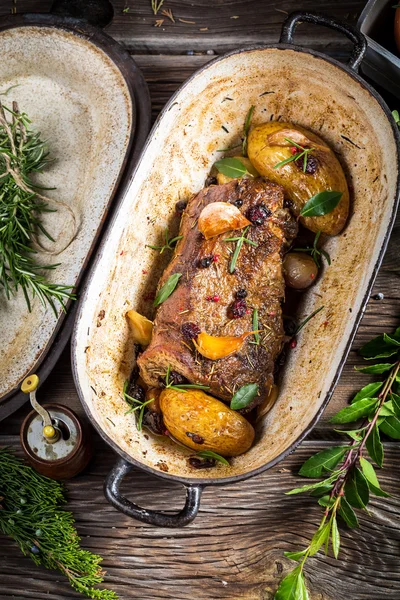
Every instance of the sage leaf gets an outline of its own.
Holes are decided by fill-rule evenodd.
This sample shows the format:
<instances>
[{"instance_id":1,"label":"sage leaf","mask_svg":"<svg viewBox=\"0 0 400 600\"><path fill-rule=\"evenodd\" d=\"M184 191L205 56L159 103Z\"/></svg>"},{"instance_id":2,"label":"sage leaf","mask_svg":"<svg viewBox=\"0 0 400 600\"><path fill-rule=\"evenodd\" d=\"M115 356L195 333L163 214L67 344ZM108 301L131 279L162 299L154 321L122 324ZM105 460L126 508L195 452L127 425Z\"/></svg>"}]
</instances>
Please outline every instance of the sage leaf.
<instances>
[{"instance_id":1,"label":"sage leaf","mask_svg":"<svg viewBox=\"0 0 400 600\"><path fill-rule=\"evenodd\" d=\"M331 422L340 424L341 423L347 423L355 421L362 417L367 416L375 407L377 403L377 399L365 398L351 405L344 408L331 418Z\"/></svg>"},{"instance_id":2,"label":"sage leaf","mask_svg":"<svg viewBox=\"0 0 400 600\"><path fill-rule=\"evenodd\" d=\"M333 552L336 559L338 558L340 546L340 536L338 528L337 523L336 517L334 517L332 521L332 527L331 531L332 545Z\"/></svg>"},{"instance_id":3,"label":"sage leaf","mask_svg":"<svg viewBox=\"0 0 400 600\"><path fill-rule=\"evenodd\" d=\"M392 345L400 346L400 341L384 333L383 336L385 342Z\"/></svg>"},{"instance_id":4,"label":"sage leaf","mask_svg":"<svg viewBox=\"0 0 400 600\"><path fill-rule=\"evenodd\" d=\"M375 395L378 390L383 386L383 382L375 382L367 385L360 390L353 399L351 403L352 404L361 400L365 398L375 398Z\"/></svg>"},{"instance_id":5,"label":"sage leaf","mask_svg":"<svg viewBox=\"0 0 400 600\"><path fill-rule=\"evenodd\" d=\"M286 551L288 552L284 552L284 556L292 560L299 561L305 555L306 551L307 550L301 550L303 551L292 552Z\"/></svg>"},{"instance_id":6,"label":"sage leaf","mask_svg":"<svg viewBox=\"0 0 400 600\"><path fill-rule=\"evenodd\" d=\"M225 458L214 452L209 450L205 450L197 453L197 456L201 458L211 458L225 465L229 466L230 464Z\"/></svg>"},{"instance_id":7,"label":"sage leaf","mask_svg":"<svg viewBox=\"0 0 400 600\"><path fill-rule=\"evenodd\" d=\"M251 404L258 392L258 385L254 383L242 386L233 396L229 407L233 410L239 410L245 408Z\"/></svg>"},{"instance_id":8,"label":"sage leaf","mask_svg":"<svg viewBox=\"0 0 400 600\"><path fill-rule=\"evenodd\" d=\"M299 214L304 217L308 217L323 216L333 211L338 204L343 194L342 192L327 190L318 193L308 200Z\"/></svg>"},{"instance_id":9,"label":"sage leaf","mask_svg":"<svg viewBox=\"0 0 400 600\"><path fill-rule=\"evenodd\" d=\"M360 456L360 465L362 469L364 475L367 480L369 488L372 493L377 496L388 497L391 495L381 489L375 470L371 463L364 458Z\"/></svg>"},{"instance_id":10,"label":"sage leaf","mask_svg":"<svg viewBox=\"0 0 400 600\"><path fill-rule=\"evenodd\" d=\"M356 370L363 373L372 374L381 374L388 371L393 367L393 363L380 363L382 364L378 364L360 368L355 367L355 371Z\"/></svg>"},{"instance_id":11,"label":"sage leaf","mask_svg":"<svg viewBox=\"0 0 400 600\"><path fill-rule=\"evenodd\" d=\"M329 448L318 453L309 458L302 466L298 474L305 477L316 478L321 477L325 471L331 471L339 462L349 448L341 446L339 447Z\"/></svg>"},{"instance_id":12,"label":"sage leaf","mask_svg":"<svg viewBox=\"0 0 400 600\"><path fill-rule=\"evenodd\" d=\"M247 172L247 170L243 163L237 158L224 158L215 162L214 165L218 171L226 176L234 179L243 177Z\"/></svg>"},{"instance_id":13,"label":"sage leaf","mask_svg":"<svg viewBox=\"0 0 400 600\"><path fill-rule=\"evenodd\" d=\"M393 439L400 439L400 420L395 416L387 417L381 422L379 426L380 430Z\"/></svg>"},{"instance_id":14,"label":"sage leaf","mask_svg":"<svg viewBox=\"0 0 400 600\"><path fill-rule=\"evenodd\" d=\"M356 515L354 511L350 505L344 497L341 498L340 507L338 513L348 526L352 528L359 527L359 523Z\"/></svg>"},{"instance_id":15,"label":"sage leaf","mask_svg":"<svg viewBox=\"0 0 400 600\"><path fill-rule=\"evenodd\" d=\"M338 472L334 472L330 477L322 481L311 484L306 485L299 488L296 488L286 492L286 495L292 495L305 492L307 491L314 490L320 487L324 487L333 482L337 478Z\"/></svg>"},{"instance_id":16,"label":"sage leaf","mask_svg":"<svg viewBox=\"0 0 400 600\"><path fill-rule=\"evenodd\" d=\"M158 306L164 302L174 291L182 274L180 273L175 273L169 277L165 284L160 288L154 301L154 307Z\"/></svg>"},{"instance_id":17,"label":"sage leaf","mask_svg":"<svg viewBox=\"0 0 400 600\"><path fill-rule=\"evenodd\" d=\"M380 439L380 435L378 426L375 426L370 434L366 440L366 447L371 458L379 467L382 467L384 458L384 451L382 443Z\"/></svg>"},{"instance_id":18,"label":"sage leaf","mask_svg":"<svg viewBox=\"0 0 400 600\"><path fill-rule=\"evenodd\" d=\"M345 486L345 497L348 502L352 507L357 508L364 508L368 504L369 498L369 490L368 483L362 472L357 468L355 468Z\"/></svg>"},{"instance_id":19,"label":"sage leaf","mask_svg":"<svg viewBox=\"0 0 400 600\"><path fill-rule=\"evenodd\" d=\"M326 541L329 537L330 531L330 524L326 523L316 531L311 541L309 555L312 556L318 552L321 547Z\"/></svg>"},{"instance_id":20,"label":"sage leaf","mask_svg":"<svg viewBox=\"0 0 400 600\"><path fill-rule=\"evenodd\" d=\"M309 596L304 582L304 578L300 566L297 566L294 570L289 573L280 583L273 600L309 600Z\"/></svg>"},{"instance_id":21,"label":"sage leaf","mask_svg":"<svg viewBox=\"0 0 400 600\"><path fill-rule=\"evenodd\" d=\"M394 393L393 392L390 396L392 403L393 409L396 416L400 418L400 396Z\"/></svg>"},{"instance_id":22,"label":"sage leaf","mask_svg":"<svg viewBox=\"0 0 400 600\"><path fill-rule=\"evenodd\" d=\"M364 345L359 351L360 355L367 360L370 360L380 358L386 358L392 356L398 352L398 346L385 341L383 334L375 338Z\"/></svg>"}]
</instances>

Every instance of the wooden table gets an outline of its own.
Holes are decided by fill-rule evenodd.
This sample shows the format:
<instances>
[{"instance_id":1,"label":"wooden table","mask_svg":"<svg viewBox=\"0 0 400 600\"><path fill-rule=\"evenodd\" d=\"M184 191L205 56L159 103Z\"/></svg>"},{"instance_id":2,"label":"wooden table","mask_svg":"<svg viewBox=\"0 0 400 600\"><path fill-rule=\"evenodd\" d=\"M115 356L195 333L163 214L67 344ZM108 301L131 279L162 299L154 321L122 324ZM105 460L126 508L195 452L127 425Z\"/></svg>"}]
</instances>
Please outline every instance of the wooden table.
<instances>
[{"instance_id":1,"label":"wooden table","mask_svg":"<svg viewBox=\"0 0 400 600\"><path fill-rule=\"evenodd\" d=\"M400 223L398 219L364 317L340 381L322 420L310 436L292 456L259 477L231 486L205 489L199 517L193 524L181 530L160 530L131 520L115 510L106 502L102 490L103 480L115 460L114 454L94 432L95 456L85 473L68 483L69 507L76 517L77 527L85 547L103 556L107 574L106 584L119 593L121 599L154 600L158 598L209 600L220 598L255 600L271 599L280 579L293 563L283 557L283 551L297 549L308 542L319 521L320 512L314 500L306 496L288 497L283 494L298 482L297 471L305 458L335 440L328 418L347 402L364 378L354 373L354 365L361 364L356 351L369 338L399 325L400 307L399 261ZM217 54L251 43L276 42L286 13L296 9L321 10L336 17L355 22L365 2L342 0L319 2L310 0L273 2L258 0L165 0L164 9L171 9L175 23L164 15L153 16L149 0L119 0L114 2L115 18L107 32L128 48L143 71L149 84L155 117L170 96L190 74ZM309 560L307 575L313 599L398 600L400 596L399 446L387 442L385 466L381 474L382 485L394 495L387 499L373 498L369 514L360 515L361 530L341 529L342 547L339 561L318 555ZM0 599L60 600L78 598L59 574L35 567L29 559L22 556L12 541L2 538L0 546ZM125 483L125 492L144 506L160 509L183 506L183 489L136 471ZM61 402L70 406L84 417L74 386L67 348L41 392L41 400ZM303 25L296 34L298 42L345 60L349 52L348 40L323 29ZM28 408L24 408L0 424L0 446L9 445L20 453L18 431ZM0 0L0 13L7 13L16 8L20 12L48 12L52 3L46 0ZM378 291L384 295L383 299L375 298Z\"/></svg>"}]
</instances>

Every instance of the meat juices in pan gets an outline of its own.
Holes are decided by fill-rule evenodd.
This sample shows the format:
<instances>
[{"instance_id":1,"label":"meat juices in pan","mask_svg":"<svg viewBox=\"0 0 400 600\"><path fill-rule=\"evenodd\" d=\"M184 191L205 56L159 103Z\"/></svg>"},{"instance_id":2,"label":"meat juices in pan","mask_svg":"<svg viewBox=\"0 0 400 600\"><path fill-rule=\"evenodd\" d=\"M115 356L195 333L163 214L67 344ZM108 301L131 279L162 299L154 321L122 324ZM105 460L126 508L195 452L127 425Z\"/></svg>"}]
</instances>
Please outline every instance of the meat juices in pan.
<instances>
[{"instance_id":1,"label":"meat juices in pan","mask_svg":"<svg viewBox=\"0 0 400 600\"><path fill-rule=\"evenodd\" d=\"M174 254L159 283L159 288L175 273L182 273L177 289L157 309L151 343L138 360L141 376L147 385L158 387L165 378L168 367L186 378L191 382L209 386L209 393L223 400L230 400L235 391L245 384L258 383L259 394L248 410L261 402L268 393L273 382L274 363L282 348L284 336L281 305L284 298L285 285L282 270L282 255L297 233L297 225L289 211L283 207L284 195L282 187L261 178L233 180L223 185L206 187L190 200L182 217L180 233L183 237L177 244ZM258 246L243 243L233 274L229 269L236 242L225 242L225 238L242 236L243 230L228 232L206 240L196 226L203 207L213 202L229 202L237 207L252 222L245 235ZM253 314L255 308L258 313L259 344L255 344L255 336L248 336L240 350L234 354L218 360L207 359L196 351L191 340L202 330L213 336L237 336L253 330Z\"/></svg>"}]
</instances>

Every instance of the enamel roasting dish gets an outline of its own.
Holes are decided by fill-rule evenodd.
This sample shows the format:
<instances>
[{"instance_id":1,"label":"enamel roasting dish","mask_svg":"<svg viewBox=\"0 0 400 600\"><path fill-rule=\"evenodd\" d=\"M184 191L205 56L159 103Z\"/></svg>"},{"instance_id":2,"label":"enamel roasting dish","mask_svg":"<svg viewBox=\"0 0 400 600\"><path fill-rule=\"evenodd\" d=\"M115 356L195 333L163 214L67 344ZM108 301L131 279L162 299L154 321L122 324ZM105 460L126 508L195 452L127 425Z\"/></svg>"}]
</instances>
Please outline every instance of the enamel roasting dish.
<instances>
[{"instance_id":1,"label":"enamel roasting dish","mask_svg":"<svg viewBox=\"0 0 400 600\"><path fill-rule=\"evenodd\" d=\"M81 300L73 336L72 358L75 381L81 400L93 425L119 456L105 483L105 495L114 506L126 514L147 523L169 527L180 527L193 520L199 509L201 492L204 486L232 483L254 476L274 465L292 451L315 425L329 401L344 364L384 253L393 223L399 196L399 176L398 169L399 133L389 110L383 100L357 73L366 49L365 39L356 29L321 15L295 12L284 23L279 44L241 49L216 59L194 74L167 104L151 132L130 186L123 197L105 238ZM296 350L290 352L280 377L280 395L274 407L257 426L255 444L247 453L232 459L230 468L220 464L213 469L197 470L190 468L187 459L191 452L166 439L137 431L133 416L128 414L122 393L124 380L128 378L135 363L135 354L125 315L132 308L152 318L152 303L149 298L169 258L145 248L146 244L158 244L165 226L176 227L175 204L201 189L212 165L220 154L216 150L232 145L242 130L244 116L251 105L255 105L253 125L274 119L297 123L320 134L335 151L345 171L352 190L352 210L346 229L325 246L332 258L332 264L314 286L303 295L298 311L301 318L323 305L323 309L301 332ZM185 485L187 494L185 507L175 515L140 508L120 493L122 479L133 468ZM302 20L340 30L352 40L355 48L346 67L323 54L293 45L294 28Z\"/></svg>"}]
</instances>

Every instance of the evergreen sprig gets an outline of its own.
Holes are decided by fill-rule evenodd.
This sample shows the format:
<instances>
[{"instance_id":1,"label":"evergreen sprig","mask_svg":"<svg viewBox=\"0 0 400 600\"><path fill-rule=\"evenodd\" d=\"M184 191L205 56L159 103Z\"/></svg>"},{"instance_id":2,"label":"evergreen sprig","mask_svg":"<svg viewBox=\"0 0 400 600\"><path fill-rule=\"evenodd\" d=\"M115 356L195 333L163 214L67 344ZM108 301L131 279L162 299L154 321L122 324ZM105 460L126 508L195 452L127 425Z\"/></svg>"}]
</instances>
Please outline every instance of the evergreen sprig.
<instances>
[{"instance_id":1,"label":"evergreen sprig","mask_svg":"<svg viewBox=\"0 0 400 600\"><path fill-rule=\"evenodd\" d=\"M102 583L105 572L100 568L101 557L79 547L80 539L74 526L73 514L62 509L60 505L65 502L64 487L58 482L47 478L39 474L5 448L0 451L0 532L11 537L19 546L24 555L28 556L38 565L42 565L48 569L56 569L66 576L74 589L92 599L105 600L118 600L117 596L113 591L94 589L95 585Z\"/></svg>"},{"instance_id":2,"label":"evergreen sprig","mask_svg":"<svg viewBox=\"0 0 400 600\"><path fill-rule=\"evenodd\" d=\"M71 286L49 283L44 275L46 271L54 270L59 264L41 265L35 259L36 252L32 243L39 231L52 241L54 241L41 222L41 216L47 212L54 212L49 207L47 200L38 190L43 189L31 182L30 175L41 171L50 162L45 142L41 140L40 134L30 129L30 121L25 113L20 113L14 101L12 110L0 104L0 285L9 301L21 289L24 295L29 311L31 311L31 299L37 296L43 305L49 304L57 317L56 299L65 310L65 301L74 297L71 293ZM75 227L75 220L72 210L64 205L69 212ZM56 205L65 204L58 201L51 201ZM5 110L10 115L11 120L7 119Z\"/></svg>"},{"instance_id":3,"label":"evergreen sprig","mask_svg":"<svg viewBox=\"0 0 400 600\"><path fill-rule=\"evenodd\" d=\"M366 509L371 494L383 497L390 496L380 486L372 461L379 467L383 466L384 452L381 437L381 432L396 440L400 438L400 327L391 335L384 334L375 338L361 348L360 353L366 361L390 357L390 362L373 364L356 370L371 374L386 374L384 380L371 383L363 387L356 395L350 404L332 417L331 421L336 424L345 424L363 420L351 430L335 430L350 437L348 444L326 449L309 458L302 466L299 475L320 480L286 492L290 494L308 492L317 497L319 505L323 507L323 514L319 525L308 546L296 552L284 552L285 556L298 562L297 566L282 580L273 600L310 600L303 573L307 558L316 554L322 547L327 556L331 545L334 557L338 558L340 547L340 538L337 517L341 518L349 527L359 527L359 522L354 509ZM368 453L370 461L364 456Z\"/></svg>"}]
</instances>

